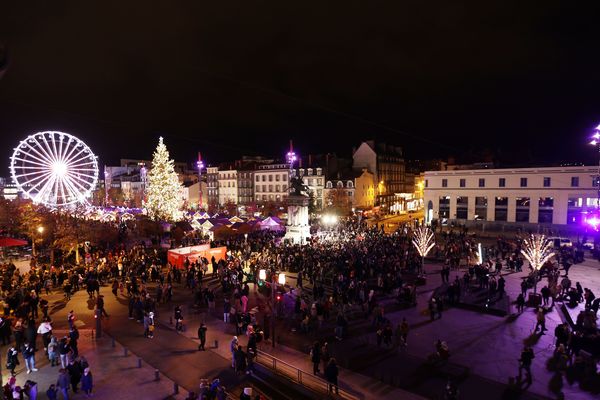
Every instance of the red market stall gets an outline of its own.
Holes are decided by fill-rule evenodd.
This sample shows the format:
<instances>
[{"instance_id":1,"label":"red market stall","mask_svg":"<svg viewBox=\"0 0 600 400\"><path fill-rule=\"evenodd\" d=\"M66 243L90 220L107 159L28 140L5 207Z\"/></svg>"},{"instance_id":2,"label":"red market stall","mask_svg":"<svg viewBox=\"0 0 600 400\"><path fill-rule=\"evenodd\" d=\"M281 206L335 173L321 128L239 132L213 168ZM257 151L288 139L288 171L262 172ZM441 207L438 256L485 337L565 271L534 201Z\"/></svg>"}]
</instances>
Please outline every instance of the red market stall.
<instances>
[{"instance_id":1,"label":"red market stall","mask_svg":"<svg viewBox=\"0 0 600 400\"><path fill-rule=\"evenodd\" d=\"M203 257L210 261L214 257L216 261L219 261L226 258L227 247L223 246L224 247L210 248L210 244L204 244L195 246L172 249L168 251L168 262L177 268L182 269L184 266L185 260L188 259L191 263Z\"/></svg>"}]
</instances>

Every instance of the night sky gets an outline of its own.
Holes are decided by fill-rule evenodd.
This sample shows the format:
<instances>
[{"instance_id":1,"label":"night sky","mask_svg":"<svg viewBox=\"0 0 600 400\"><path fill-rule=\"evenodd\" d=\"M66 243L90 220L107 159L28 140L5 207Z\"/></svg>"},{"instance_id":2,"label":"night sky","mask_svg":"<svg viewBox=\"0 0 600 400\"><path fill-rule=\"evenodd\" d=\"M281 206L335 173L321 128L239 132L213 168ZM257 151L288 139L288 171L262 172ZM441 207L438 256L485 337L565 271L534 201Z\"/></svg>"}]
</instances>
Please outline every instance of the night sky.
<instances>
[{"instance_id":1,"label":"night sky","mask_svg":"<svg viewBox=\"0 0 600 400\"><path fill-rule=\"evenodd\" d=\"M93 2L3 2L0 8L0 40L8 51L9 67L0 81L0 161L0 176L5 174L12 149L24 136L39 130L63 130L82 138L100 158L100 164L114 163L120 158L149 158L161 134L177 161L192 161L200 150L208 163L231 160L243 154L283 155L290 138L300 153L329 151L350 157L351 148L370 137L403 146L407 159L490 154L506 164L553 163L568 161L595 162L595 153L586 140L600 120L600 14L575 2L471 2L469 6L447 2L329 0L321 2L267 1L127 1Z\"/></svg>"}]
</instances>

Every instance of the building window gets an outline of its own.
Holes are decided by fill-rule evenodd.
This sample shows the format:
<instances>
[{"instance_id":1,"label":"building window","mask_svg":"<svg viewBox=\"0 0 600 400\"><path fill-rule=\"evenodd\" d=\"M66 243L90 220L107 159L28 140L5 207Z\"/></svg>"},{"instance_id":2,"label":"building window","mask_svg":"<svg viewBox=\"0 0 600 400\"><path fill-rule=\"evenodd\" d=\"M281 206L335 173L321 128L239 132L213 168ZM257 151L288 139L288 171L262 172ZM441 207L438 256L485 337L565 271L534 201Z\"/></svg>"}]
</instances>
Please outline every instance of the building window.
<instances>
[{"instance_id":1,"label":"building window","mask_svg":"<svg viewBox=\"0 0 600 400\"><path fill-rule=\"evenodd\" d=\"M275 179L276 181L280 181L280 176L278 173L276 176L275 174Z\"/></svg>"},{"instance_id":2,"label":"building window","mask_svg":"<svg viewBox=\"0 0 600 400\"><path fill-rule=\"evenodd\" d=\"M447 183L448 183L447 179L442 179L442 187L445 187L443 188L447 187Z\"/></svg>"},{"instance_id":3,"label":"building window","mask_svg":"<svg viewBox=\"0 0 600 400\"><path fill-rule=\"evenodd\" d=\"M578 187L579 185L579 177L571 177L571 187Z\"/></svg>"},{"instance_id":4,"label":"building window","mask_svg":"<svg viewBox=\"0 0 600 400\"><path fill-rule=\"evenodd\" d=\"M516 222L529 222L530 204L530 198L526 197L517 197L516 200L516 216L515 218Z\"/></svg>"},{"instance_id":5,"label":"building window","mask_svg":"<svg viewBox=\"0 0 600 400\"><path fill-rule=\"evenodd\" d=\"M495 200L495 221L507 221L507 217L508 199L507 197L496 197Z\"/></svg>"},{"instance_id":6,"label":"building window","mask_svg":"<svg viewBox=\"0 0 600 400\"><path fill-rule=\"evenodd\" d=\"M527 187L527 178L520 178L520 187Z\"/></svg>"},{"instance_id":7,"label":"building window","mask_svg":"<svg viewBox=\"0 0 600 400\"><path fill-rule=\"evenodd\" d=\"M347 188L353 188L353 182L351 181L347 181Z\"/></svg>"},{"instance_id":8,"label":"building window","mask_svg":"<svg viewBox=\"0 0 600 400\"><path fill-rule=\"evenodd\" d=\"M549 177L544 177L543 180L543 186L546 187L550 187L551 185L551 178Z\"/></svg>"},{"instance_id":9,"label":"building window","mask_svg":"<svg viewBox=\"0 0 600 400\"><path fill-rule=\"evenodd\" d=\"M499 187L505 187L506 183L506 182L505 178L499 178Z\"/></svg>"},{"instance_id":10,"label":"building window","mask_svg":"<svg viewBox=\"0 0 600 400\"><path fill-rule=\"evenodd\" d=\"M456 202L456 219L467 219L468 201L468 197L462 196L461 197L457 197Z\"/></svg>"},{"instance_id":11,"label":"building window","mask_svg":"<svg viewBox=\"0 0 600 400\"><path fill-rule=\"evenodd\" d=\"M268 185L268 188L269 192L273 192L273 185Z\"/></svg>"},{"instance_id":12,"label":"building window","mask_svg":"<svg viewBox=\"0 0 600 400\"><path fill-rule=\"evenodd\" d=\"M327 181L326 186L327 189L331 189L332 187L332 183L331 181Z\"/></svg>"},{"instance_id":13,"label":"building window","mask_svg":"<svg viewBox=\"0 0 600 400\"><path fill-rule=\"evenodd\" d=\"M269 182L272 182L273 180L273 175L270 174L268 177Z\"/></svg>"},{"instance_id":14,"label":"building window","mask_svg":"<svg viewBox=\"0 0 600 400\"><path fill-rule=\"evenodd\" d=\"M274 187L276 187L276 192L280 192L280 185L278 184Z\"/></svg>"},{"instance_id":15,"label":"building window","mask_svg":"<svg viewBox=\"0 0 600 400\"><path fill-rule=\"evenodd\" d=\"M343 188L343 183L342 181L338 181L336 185L338 189L339 188Z\"/></svg>"},{"instance_id":16,"label":"building window","mask_svg":"<svg viewBox=\"0 0 600 400\"><path fill-rule=\"evenodd\" d=\"M483 221L487 220L487 197L476 197L475 200L475 212L474 219L477 220L483 220Z\"/></svg>"},{"instance_id":17,"label":"building window","mask_svg":"<svg viewBox=\"0 0 600 400\"><path fill-rule=\"evenodd\" d=\"M479 187L485 187L485 178L479 178L478 183Z\"/></svg>"},{"instance_id":18,"label":"building window","mask_svg":"<svg viewBox=\"0 0 600 400\"><path fill-rule=\"evenodd\" d=\"M287 191L287 184L283 184L282 186L282 190L283 192Z\"/></svg>"},{"instance_id":19,"label":"building window","mask_svg":"<svg viewBox=\"0 0 600 400\"><path fill-rule=\"evenodd\" d=\"M450 215L450 197L448 196L443 196L439 197L439 218L442 219L448 219Z\"/></svg>"},{"instance_id":20,"label":"building window","mask_svg":"<svg viewBox=\"0 0 600 400\"><path fill-rule=\"evenodd\" d=\"M466 185L466 179L462 178L461 180L460 178L459 185L461 187L465 187Z\"/></svg>"},{"instance_id":21,"label":"building window","mask_svg":"<svg viewBox=\"0 0 600 400\"><path fill-rule=\"evenodd\" d=\"M547 197L545 198L540 198L538 203L539 207L538 216L538 223L553 223L553 197Z\"/></svg>"},{"instance_id":22,"label":"building window","mask_svg":"<svg viewBox=\"0 0 600 400\"><path fill-rule=\"evenodd\" d=\"M426 178L425 183L425 188L428 188L428 181Z\"/></svg>"},{"instance_id":23,"label":"building window","mask_svg":"<svg viewBox=\"0 0 600 400\"><path fill-rule=\"evenodd\" d=\"M265 182L266 180L266 175L262 175L262 182Z\"/></svg>"}]
</instances>

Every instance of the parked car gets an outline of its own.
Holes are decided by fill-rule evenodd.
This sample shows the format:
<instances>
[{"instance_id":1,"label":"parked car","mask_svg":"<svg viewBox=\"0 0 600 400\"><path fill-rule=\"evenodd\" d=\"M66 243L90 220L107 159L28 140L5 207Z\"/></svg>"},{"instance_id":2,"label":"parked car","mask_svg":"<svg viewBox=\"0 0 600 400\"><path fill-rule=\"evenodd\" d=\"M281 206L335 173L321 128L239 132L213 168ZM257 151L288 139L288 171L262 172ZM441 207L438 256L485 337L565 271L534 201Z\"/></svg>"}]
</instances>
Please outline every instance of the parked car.
<instances>
[{"instance_id":1,"label":"parked car","mask_svg":"<svg viewBox=\"0 0 600 400\"><path fill-rule=\"evenodd\" d=\"M555 248L568 247L572 247L572 242L570 239L561 237L551 237L547 239L551 241L552 241L553 244Z\"/></svg>"}]
</instances>

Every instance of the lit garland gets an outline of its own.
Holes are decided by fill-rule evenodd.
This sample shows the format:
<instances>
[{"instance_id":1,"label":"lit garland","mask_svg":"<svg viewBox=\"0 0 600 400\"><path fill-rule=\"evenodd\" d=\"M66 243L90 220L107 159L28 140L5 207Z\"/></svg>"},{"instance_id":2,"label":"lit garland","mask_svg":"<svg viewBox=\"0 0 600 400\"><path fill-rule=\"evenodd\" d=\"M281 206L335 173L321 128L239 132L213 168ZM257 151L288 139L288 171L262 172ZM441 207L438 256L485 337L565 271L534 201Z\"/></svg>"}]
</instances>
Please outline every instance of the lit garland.
<instances>
[{"instance_id":1,"label":"lit garland","mask_svg":"<svg viewBox=\"0 0 600 400\"><path fill-rule=\"evenodd\" d=\"M175 221L180 220L183 216L181 210L183 203L181 195L181 186L177 174L174 169L174 161L169 159L169 153L163 142L163 138L160 136L158 145L153 155L152 168L148 173L147 178L148 183L146 187L146 201L144 201L144 209L147 215L154 220Z\"/></svg>"},{"instance_id":2,"label":"lit garland","mask_svg":"<svg viewBox=\"0 0 600 400\"><path fill-rule=\"evenodd\" d=\"M421 257L426 257L430 250L435 246L435 241L434 234L426 225L422 225L415 230L412 242L416 248Z\"/></svg>"},{"instance_id":3,"label":"lit garland","mask_svg":"<svg viewBox=\"0 0 600 400\"><path fill-rule=\"evenodd\" d=\"M538 271L547 262L555 255L552 249L553 244L543 235L534 234L529 236L531 237L524 239L523 246L521 252L528 261L531 267L534 271Z\"/></svg>"}]
</instances>

